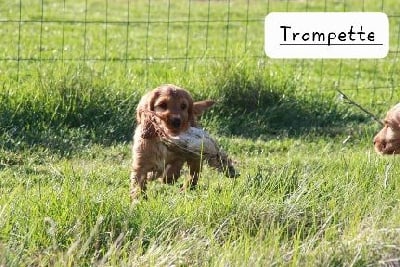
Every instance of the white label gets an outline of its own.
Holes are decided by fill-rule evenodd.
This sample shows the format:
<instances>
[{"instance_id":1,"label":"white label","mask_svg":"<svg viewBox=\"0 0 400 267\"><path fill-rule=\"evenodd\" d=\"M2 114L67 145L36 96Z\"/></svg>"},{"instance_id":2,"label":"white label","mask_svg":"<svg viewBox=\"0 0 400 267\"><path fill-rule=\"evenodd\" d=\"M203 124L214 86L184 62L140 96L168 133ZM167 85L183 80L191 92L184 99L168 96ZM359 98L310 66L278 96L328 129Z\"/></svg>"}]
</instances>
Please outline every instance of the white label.
<instances>
[{"instance_id":1,"label":"white label","mask_svg":"<svg viewBox=\"0 0 400 267\"><path fill-rule=\"evenodd\" d=\"M379 12L272 12L267 15L265 19L265 51L267 55L272 58L383 58L387 56L389 49L389 24L387 14Z\"/></svg>"}]
</instances>

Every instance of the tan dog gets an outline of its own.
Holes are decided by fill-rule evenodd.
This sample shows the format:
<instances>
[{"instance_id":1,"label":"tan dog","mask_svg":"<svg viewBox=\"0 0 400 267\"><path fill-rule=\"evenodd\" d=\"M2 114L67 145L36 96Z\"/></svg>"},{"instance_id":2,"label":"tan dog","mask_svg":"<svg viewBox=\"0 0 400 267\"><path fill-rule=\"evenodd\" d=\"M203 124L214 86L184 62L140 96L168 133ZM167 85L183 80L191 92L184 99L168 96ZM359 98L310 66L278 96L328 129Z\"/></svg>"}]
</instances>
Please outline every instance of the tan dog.
<instances>
[{"instance_id":1,"label":"tan dog","mask_svg":"<svg viewBox=\"0 0 400 267\"><path fill-rule=\"evenodd\" d=\"M376 152L383 154L400 154L400 103L399 103L389 110L384 121L384 126L382 130L374 137L374 145Z\"/></svg>"},{"instance_id":2,"label":"tan dog","mask_svg":"<svg viewBox=\"0 0 400 267\"><path fill-rule=\"evenodd\" d=\"M132 152L133 158L131 176L131 198L135 199L141 194L145 192L147 180L155 178L159 178L166 183L173 183L179 178L181 169L186 161L188 165L191 178L185 186L194 186L197 184L201 163L198 157L189 157L178 152L169 150L159 136L154 126L154 123L163 129L163 132L171 136L176 136L186 131L192 126L197 126L197 118L208 108L216 102L209 100L194 102L190 94L185 90L174 85L163 85L143 95L138 105L136 117L137 121L137 125L134 136Z\"/></svg>"}]
</instances>

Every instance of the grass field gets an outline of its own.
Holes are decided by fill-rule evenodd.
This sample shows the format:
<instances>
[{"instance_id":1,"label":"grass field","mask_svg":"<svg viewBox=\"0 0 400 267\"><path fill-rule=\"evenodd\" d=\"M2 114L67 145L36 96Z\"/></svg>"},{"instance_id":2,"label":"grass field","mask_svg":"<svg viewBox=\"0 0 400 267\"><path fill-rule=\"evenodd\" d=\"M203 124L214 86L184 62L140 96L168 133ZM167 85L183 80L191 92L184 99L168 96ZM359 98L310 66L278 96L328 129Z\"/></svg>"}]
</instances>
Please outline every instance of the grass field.
<instances>
[{"instance_id":1,"label":"grass field","mask_svg":"<svg viewBox=\"0 0 400 267\"><path fill-rule=\"evenodd\" d=\"M397 1L267 1L186 1L72 1L17 1L0 3L0 85L0 266L287 266L359 266L400 265L400 158L394 156L382 157L374 152L371 140L380 127L363 112L339 99L335 88L341 89L353 99L380 117L399 99L399 7ZM229 179L205 166L197 190L179 193L179 185L150 184L148 200L131 206L129 195L130 150L136 105L143 92L164 83L173 83L189 89L197 100L210 97L219 103L202 118L203 124L237 162L241 175L238 179ZM390 17L390 55L383 60L269 60L263 53L263 19L269 11L385 11Z\"/></svg>"}]
</instances>

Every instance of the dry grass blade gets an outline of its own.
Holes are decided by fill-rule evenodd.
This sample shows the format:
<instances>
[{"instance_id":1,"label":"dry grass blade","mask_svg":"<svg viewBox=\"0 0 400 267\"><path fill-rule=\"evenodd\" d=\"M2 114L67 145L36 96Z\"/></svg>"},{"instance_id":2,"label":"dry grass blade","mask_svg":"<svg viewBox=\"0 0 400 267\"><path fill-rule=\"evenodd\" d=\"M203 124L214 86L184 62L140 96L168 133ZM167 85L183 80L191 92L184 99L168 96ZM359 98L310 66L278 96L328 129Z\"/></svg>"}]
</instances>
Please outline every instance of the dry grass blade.
<instances>
[{"instance_id":1,"label":"dry grass blade","mask_svg":"<svg viewBox=\"0 0 400 267\"><path fill-rule=\"evenodd\" d=\"M346 102L355 106L371 117L378 123L382 126L384 126L384 123L376 116L364 108L362 106L351 99L341 91L338 89L336 89L339 93L342 99Z\"/></svg>"}]
</instances>

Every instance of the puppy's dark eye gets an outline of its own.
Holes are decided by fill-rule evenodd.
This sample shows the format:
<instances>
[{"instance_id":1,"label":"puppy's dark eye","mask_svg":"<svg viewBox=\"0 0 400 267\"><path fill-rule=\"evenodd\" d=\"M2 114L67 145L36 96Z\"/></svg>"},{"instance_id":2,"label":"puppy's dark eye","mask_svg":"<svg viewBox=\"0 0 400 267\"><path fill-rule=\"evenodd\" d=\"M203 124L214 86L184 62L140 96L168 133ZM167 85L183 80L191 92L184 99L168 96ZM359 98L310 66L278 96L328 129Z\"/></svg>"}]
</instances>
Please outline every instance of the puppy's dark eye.
<instances>
[{"instance_id":1,"label":"puppy's dark eye","mask_svg":"<svg viewBox=\"0 0 400 267\"><path fill-rule=\"evenodd\" d=\"M166 102L162 102L158 104L157 107L158 108L162 110L166 110L167 108L167 103Z\"/></svg>"},{"instance_id":2,"label":"puppy's dark eye","mask_svg":"<svg viewBox=\"0 0 400 267\"><path fill-rule=\"evenodd\" d=\"M186 103L182 103L181 106L181 110L185 110L187 108L187 104Z\"/></svg>"}]
</instances>

